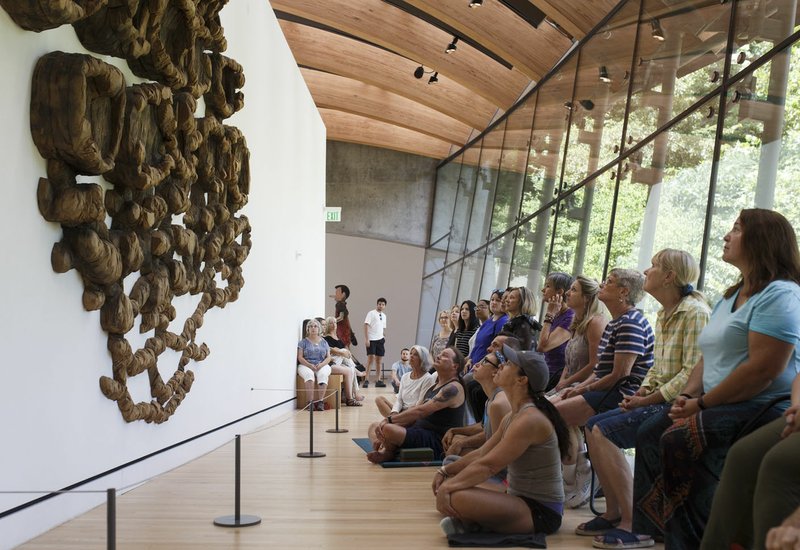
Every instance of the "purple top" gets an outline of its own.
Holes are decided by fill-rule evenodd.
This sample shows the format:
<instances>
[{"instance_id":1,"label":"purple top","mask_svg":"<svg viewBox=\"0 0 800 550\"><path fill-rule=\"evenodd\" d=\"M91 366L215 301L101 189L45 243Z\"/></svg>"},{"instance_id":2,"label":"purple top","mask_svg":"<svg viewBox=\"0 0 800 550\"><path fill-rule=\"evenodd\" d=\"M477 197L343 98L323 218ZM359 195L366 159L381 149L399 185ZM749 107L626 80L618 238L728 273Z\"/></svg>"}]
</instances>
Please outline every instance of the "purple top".
<instances>
[{"instance_id":1,"label":"purple top","mask_svg":"<svg viewBox=\"0 0 800 550\"><path fill-rule=\"evenodd\" d=\"M568 342L568 340L558 346L544 353L545 362L551 375L557 374L561 372L565 365L565 352ZM568 308L564 312L557 314L554 318L550 328L551 332L560 327L569 332L569 328L572 323L574 316L574 311Z\"/></svg>"}]
</instances>

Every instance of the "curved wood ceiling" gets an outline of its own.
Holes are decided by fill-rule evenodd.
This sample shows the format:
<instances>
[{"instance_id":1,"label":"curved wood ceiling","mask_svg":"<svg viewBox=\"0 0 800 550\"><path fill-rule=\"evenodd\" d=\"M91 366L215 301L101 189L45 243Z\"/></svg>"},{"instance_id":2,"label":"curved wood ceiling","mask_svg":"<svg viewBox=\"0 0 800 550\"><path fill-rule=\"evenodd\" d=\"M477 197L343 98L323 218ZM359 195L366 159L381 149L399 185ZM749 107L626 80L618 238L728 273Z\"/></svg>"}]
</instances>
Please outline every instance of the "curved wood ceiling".
<instances>
[{"instance_id":1,"label":"curved wood ceiling","mask_svg":"<svg viewBox=\"0 0 800 550\"><path fill-rule=\"evenodd\" d=\"M442 159L461 147L513 104L534 83L541 79L571 47L573 40L582 38L616 5L613 0L484 0L481 8L469 9L469 0L272 0L271 4L326 126L328 139L370 145ZM522 13L532 9L546 19L535 27ZM457 35L457 50L447 55L445 49ZM413 73L421 65L426 73L418 80ZM437 83L427 82L437 72Z\"/></svg>"}]
</instances>

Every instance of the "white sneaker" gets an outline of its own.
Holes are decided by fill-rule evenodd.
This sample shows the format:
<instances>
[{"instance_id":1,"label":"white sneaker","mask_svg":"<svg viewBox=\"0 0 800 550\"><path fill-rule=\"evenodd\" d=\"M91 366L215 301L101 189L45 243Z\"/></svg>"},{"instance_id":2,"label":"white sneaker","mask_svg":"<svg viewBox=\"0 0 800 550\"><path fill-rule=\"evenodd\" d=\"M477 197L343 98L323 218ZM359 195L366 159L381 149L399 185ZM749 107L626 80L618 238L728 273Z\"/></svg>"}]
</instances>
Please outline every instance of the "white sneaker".
<instances>
[{"instance_id":1,"label":"white sneaker","mask_svg":"<svg viewBox=\"0 0 800 550\"><path fill-rule=\"evenodd\" d=\"M588 459L585 464L581 464L576 470L576 477L574 485L570 487L571 491L565 495L565 505L571 509L579 508L588 503L590 496L593 473ZM594 487L597 488L597 482Z\"/></svg>"},{"instance_id":2,"label":"white sneaker","mask_svg":"<svg viewBox=\"0 0 800 550\"><path fill-rule=\"evenodd\" d=\"M445 535L449 536L457 534L463 534L467 532L465 526L459 519L450 517L445 517L440 521L440 526Z\"/></svg>"}]
</instances>

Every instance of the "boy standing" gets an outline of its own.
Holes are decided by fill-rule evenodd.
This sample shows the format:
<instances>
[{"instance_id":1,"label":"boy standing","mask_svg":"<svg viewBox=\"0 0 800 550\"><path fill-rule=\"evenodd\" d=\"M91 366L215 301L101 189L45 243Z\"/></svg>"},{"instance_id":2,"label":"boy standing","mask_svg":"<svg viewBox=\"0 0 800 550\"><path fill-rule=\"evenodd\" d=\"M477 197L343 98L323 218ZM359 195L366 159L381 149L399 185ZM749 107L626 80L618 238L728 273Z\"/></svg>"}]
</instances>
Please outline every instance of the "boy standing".
<instances>
[{"instance_id":1,"label":"boy standing","mask_svg":"<svg viewBox=\"0 0 800 550\"><path fill-rule=\"evenodd\" d=\"M337 323L337 338L342 341L347 349L351 344L351 326L349 322L349 313L346 301L349 298L350 292L348 285L335 285L335 292L333 296L336 302L335 307L335 315Z\"/></svg>"},{"instance_id":2,"label":"boy standing","mask_svg":"<svg viewBox=\"0 0 800 550\"><path fill-rule=\"evenodd\" d=\"M368 362L366 368L366 373L364 385L366 389L369 385L369 379L373 363L375 364L377 377L375 387L385 387L386 385L380 378L382 374L382 360L385 353L385 332L387 324L387 317L384 312L387 302L385 298L381 297L377 300L376 308L368 313L365 319L364 326L365 342L367 350Z\"/></svg>"}]
</instances>

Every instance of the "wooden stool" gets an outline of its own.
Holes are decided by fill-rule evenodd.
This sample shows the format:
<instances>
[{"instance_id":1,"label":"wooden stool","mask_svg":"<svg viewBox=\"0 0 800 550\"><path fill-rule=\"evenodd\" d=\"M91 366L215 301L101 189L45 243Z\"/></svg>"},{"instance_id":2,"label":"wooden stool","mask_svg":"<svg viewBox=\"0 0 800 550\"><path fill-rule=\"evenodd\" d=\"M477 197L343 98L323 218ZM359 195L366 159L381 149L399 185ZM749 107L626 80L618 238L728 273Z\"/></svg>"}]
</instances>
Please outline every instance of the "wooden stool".
<instances>
[{"instance_id":1,"label":"wooden stool","mask_svg":"<svg viewBox=\"0 0 800 550\"><path fill-rule=\"evenodd\" d=\"M335 391L339 389L339 406L341 403L343 376L340 374L330 374L328 384L325 390L326 396L323 402L332 409L336 408L337 404ZM296 402L298 410L306 407L310 399L309 393L305 391L305 387L303 379L297 374L296 379L297 398ZM314 390L318 389L315 382Z\"/></svg>"}]
</instances>

